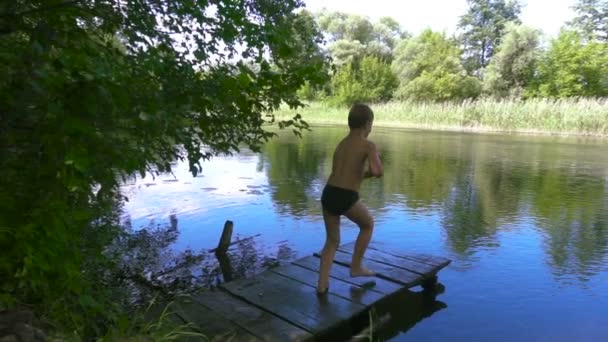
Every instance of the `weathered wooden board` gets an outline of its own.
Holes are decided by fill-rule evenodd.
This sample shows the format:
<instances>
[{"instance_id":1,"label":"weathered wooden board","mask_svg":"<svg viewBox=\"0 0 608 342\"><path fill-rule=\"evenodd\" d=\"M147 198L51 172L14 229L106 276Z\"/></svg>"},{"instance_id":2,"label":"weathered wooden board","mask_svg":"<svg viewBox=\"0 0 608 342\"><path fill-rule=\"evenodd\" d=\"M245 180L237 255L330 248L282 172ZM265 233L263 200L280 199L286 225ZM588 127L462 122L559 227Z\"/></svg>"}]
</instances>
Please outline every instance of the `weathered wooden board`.
<instances>
[{"instance_id":1,"label":"weathered wooden board","mask_svg":"<svg viewBox=\"0 0 608 342\"><path fill-rule=\"evenodd\" d=\"M357 316L366 311L366 307L330 293L319 298L316 294L316 288L271 272L266 272L250 279L244 279L224 284L222 287L231 293L279 317L312 333L322 333L334 326L340 325L352 317Z\"/></svg>"},{"instance_id":2,"label":"weathered wooden board","mask_svg":"<svg viewBox=\"0 0 608 342\"><path fill-rule=\"evenodd\" d=\"M435 266L408 259L402 258L373 249L368 249L365 253L365 259L371 260L407 270L425 276L425 277L433 275L440 269ZM340 247L339 250L352 255L352 249Z\"/></svg>"},{"instance_id":3,"label":"weathered wooden board","mask_svg":"<svg viewBox=\"0 0 608 342\"><path fill-rule=\"evenodd\" d=\"M312 338L312 334L275 316L274 315L220 290L206 291L191 298L204 307L215 312L219 315L224 317L264 341L304 341Z\"/></svg>"},{"instance_id":4,"label":"weathered wooden board","mask_svg":"<svg viewBox=\"0 0 608 342\"><path fill-rule=\"evenodd\" d=\"M404 254L402 255L397 252L389 250L385 252L402 258L414 260L420 262L429 264L437 267L441 269L445 267L451 263L451 260L443 257L435 256L426 254L418 253Z\"/></svg>"},{"instance_id":5,"label":"weathered wooden board","mask_svg":"<svg viewBox=\"0 0 608 342\"><path fill-rule=\"evenodd\" d=\"M443 257L437 256L421 253L415 253L395 250L394 248L387 247L383 244L378 242L371 242L368 248L371 249L381 251L394 256L406 259L414 260L420 262L428 264L439 267L440 269L445 267L451 263L451 260ZM341 246L341 248L350 249L354 248L355 243L353 242Z\"/></svg>"},{"instance_id":6,"label":"weathered wooden board","mask_svg":"<svg viewBox=\"0 0 608 342\"><path fill-rule=\"evenodd\" d=\"M366 279L359 277L354 278L350 276L350 268L344 265L333 263L330 273L330 278L336 279L359 286L365 286L369 279ZM402 289L403 285L380 278L375 278L376 285L369 290L381 293L385 295L392 294ZM293 262L293 264L318 272L320 268L320 258L315 256L310 256Z\"/></svg>"},{"instance_id":7,"label":"weathered wooden board","mask_svg":"<svg viewBox=\"0 0 608 342\"><path fill-rule=\"evenodd\" d=\"M364 258L364 265L375 272L378 277L382 278L401 284L405 287L412 287L420 284L423 280L423 276L419 274L394 266L384 263ZM348 266L350 266L352 255L338 250L335 255L334 262Z\"/></svg>"},{"instance_id":8,"label":"weathered wooden board","mask_svg":"<svg viewBox=\"0 0 608 342\"><path fill-rule=\"evenodd\" d=\"M362 305L369 306L379 301L383 298L383 295L377 292L371 291L367 287L363 287L342 281L343 280L335 279L330 282L329 293L336 295ZM271 269L270 271L300 282L316 287L319 274L311 270L292 264Z\"/></svg>"},{"instance_id":9,"label":"weathered wooden board","mask_svg":"<svg viewBox=\"0 0 608 342\"><path fill-rule=\"evenodd\" d=\"M229 341L227 340L252 342L261 340L254 335L248 332L233 322L224 318L213 311L188 298L181 298L174 302L171 309L186 322L192 323L201 330L210 341ZM196 338L190 338L191 341L200 340Z\"/></svg>"}]
</instances>

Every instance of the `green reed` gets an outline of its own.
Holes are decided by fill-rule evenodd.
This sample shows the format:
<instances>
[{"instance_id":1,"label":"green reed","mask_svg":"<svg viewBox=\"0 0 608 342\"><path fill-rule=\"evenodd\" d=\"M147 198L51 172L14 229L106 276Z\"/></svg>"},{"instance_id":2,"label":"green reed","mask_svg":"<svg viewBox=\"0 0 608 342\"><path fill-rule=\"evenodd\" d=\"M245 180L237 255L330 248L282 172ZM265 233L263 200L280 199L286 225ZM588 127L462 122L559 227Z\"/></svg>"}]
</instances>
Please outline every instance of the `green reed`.
<instances>
[{"instance_id":1,"label":"green reed","mask_svg":"<svg viewBox=\"0 0 608 342\"><path fill-rule=\"evenodd\" d=\"M375 125L397 127L458 130L515 132L561 134L608 136L608 98L571 98L565 99L493 100L485 99L448 103L426 103L403 101L396 101L371 105L375 115ZM307 107L298 111L309 124L346 124L348 108L333 106L324 102L310 102ZM292 116L297 112L283 108L275 113L277 119L285 119Z\"/></svg>"}]
</instances>

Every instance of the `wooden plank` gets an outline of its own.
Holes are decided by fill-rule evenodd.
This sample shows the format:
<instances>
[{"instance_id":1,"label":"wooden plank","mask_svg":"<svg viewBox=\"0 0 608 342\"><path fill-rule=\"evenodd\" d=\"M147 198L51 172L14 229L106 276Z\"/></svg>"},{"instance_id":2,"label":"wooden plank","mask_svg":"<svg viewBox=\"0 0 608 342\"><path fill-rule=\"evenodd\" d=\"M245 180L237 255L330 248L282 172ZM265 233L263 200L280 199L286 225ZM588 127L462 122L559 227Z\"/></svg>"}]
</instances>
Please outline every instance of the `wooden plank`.
<instances>
[{"instance_id":1,"label":"wooden plank","mask_svg":"<svg viewBox=\"0 0 608 342\"><path fill-rule=\"evenodd\" d=\"M388 254L391 254L402 258L414 260L432 265L437 267L441 269L447 266L451 263L451 260L443 257L419 253L415 253L404 255L400 255L395 252L387 251Z\"/></svg>"},{"instance_id":2,"label":"wooden plank","mask_svg":"<svg viewBox=\"0 0 608 342\"><path fill-rule=\"evenodd\" d=\"M304 341L312 338L312 335L308 332L277 317L223 291L206 291L200 294L193 296L192 299L204 307L215 312L239 326L264 341Z\"/></svg>"},{"instance_id":3,"label":"wooden plank","mask_svg":"<svg viewBox=\"0 0 608 342\"><path fill-rule=\"evenodd\" d=\"M336 279L330 282L329 292L346 299L365 306L369 306L381 300L384 296L378 292L370 291L372 289L366 287L348 283L338 279ZM270 271L300 282L316 287L319 274L306 268L301 267L297 265L292 264L270 269Z\"/></svg>"},{"instance_id":4,"label":"wooden plank","mask_svg":"<svg viewBox=\"0 0 608 342\"><path fill-rule=\"evenodd\" d=\"M445 267L451 263L451 260L443 257L437 256L421 253L414 253L408 252L398 251L393 248L388 248L384 246L384 244L377 242L371 242L368 249L378 250L394 256L406 259L414 260L420 262L432 265L440 268L440 269ZM353 249L355 244L354 242L341 246L341 248L348 249Z\"/></svg>"},{"instance_id":5,"label":"wooden plank","mask_svg":"<svg viewBox=\"0 0 608 342\"><path fill-rule=\"evenodd\" d=\"M423 277L419 274L394 266L380 262L364 258L364 264L376 273L378 278L382 278L401 284L406 287L412 287L418 285L423 281ZM346 266L350 266L352 255L339 250L336 253L334 261L336 263L342 264Z\"/></svg>"},{"instance_id":6,"label":"wooden plank","mask_svg":"<svg viewBox=\"0 0 608 342\"><path fill-rule=\"evenodd\" d=\"M445 267L451 263L451 260L447 258L421 253L406 253L388 249L383 252L401 258L413 260L435 266L441 269ZM376 248L376 246L372 246L375 248L370 248L375 250L384 251L380 248Z\"/></svg>"},{"instance_id":7,"label":"wooden plank","mask_svg":"<svg viewBox=\"0 0 608 342\"><path fill-rule=\"evenodd\" d=\"M365 254L365 259L372 260L416 273L417 273L426 277L436 274L439 269L435 266L423 263L408 259L401 258L376 250L368 249ZM352 250L348 249L344 250L341 246L338 250L348 253L350 255L352 255Z\"/></svg>"},{"instance_id":8,"label":"wooden plank","mask_svg":"<svg viewBox=\"0 0 608 342\"><path fill-rule=\"evenodd\" d=\"M359 277L354 278L350 276L350 268L343 265L334 263L330 271L330 278L337 279L355 285L362 286L370 280ZM376 277L376 286L369 290L387 295L392 294L403 289L402 285L388 280ZM310 256L293 262L293 264L318 272L320 268L320 259L315 256Z\"/></svg>"},{"instance_id":9,"label":"wooden plank","mask_svg":"<svg viewBox=\"0 0 608 342\"><path fill-rule=\"evenodd\" d=\"M201 331L205 334L209 341L226 341L230 340L237 341L256 342L261 340L252 334L243 329L234 323L220 316L216 313L188 298L181 298L174 302L171 308L186 322L191 322ZM194 338L190 340L198 340Z\"/></svg>"},{"instance_id":10,"label":"wooden plank","mask_svg":"<svg viewBox=\"0 0 608 342\"><path fill-rule=\"evenodd\" d=\"M316 294L316 288L271 272L265 272L253 278L240 280L220 285L232 294L241 298L277 316L314 334L327 332L330 328L341 324L351 317L366 313L365 307L330 293L319 298Z\"/></svg>"}]
</instances>

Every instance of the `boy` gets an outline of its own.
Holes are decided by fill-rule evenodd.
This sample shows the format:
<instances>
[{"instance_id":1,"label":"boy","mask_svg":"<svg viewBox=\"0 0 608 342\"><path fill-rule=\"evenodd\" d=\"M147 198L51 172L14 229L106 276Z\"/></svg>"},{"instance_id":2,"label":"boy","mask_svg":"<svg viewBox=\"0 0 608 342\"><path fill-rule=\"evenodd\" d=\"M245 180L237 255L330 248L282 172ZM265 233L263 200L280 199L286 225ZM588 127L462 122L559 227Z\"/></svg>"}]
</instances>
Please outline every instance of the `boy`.
<instances>
[{"instance_id":1,"label":"boy","mask_svg":"<svg viewBox=\"0 0 608 342\"><path fill-rule=\"evenodd\" d=\"M317 288L317 294L322 295L327 293L329 285L329 275L335 254L340 242L340 218L342 214L358 225L360 229L356 242L353 254L350 273L352 277L365 276L375 276L374 272L363 267L362 260L365 251L370 241L373 229L373 220L364 204L359 201L358 193L362 179L370 177L381 177L383 173L383 168L375 145L367 139L371 131L373 122L373 111L365 104L354 104L349 111L348 122L350 132L337 146L333 155L332 172L323 191L321 200L326 231L326 241L321 254L320 273ZM366 161L369 165L369 170L365 170Z\"/></svg>"}]
</instances>

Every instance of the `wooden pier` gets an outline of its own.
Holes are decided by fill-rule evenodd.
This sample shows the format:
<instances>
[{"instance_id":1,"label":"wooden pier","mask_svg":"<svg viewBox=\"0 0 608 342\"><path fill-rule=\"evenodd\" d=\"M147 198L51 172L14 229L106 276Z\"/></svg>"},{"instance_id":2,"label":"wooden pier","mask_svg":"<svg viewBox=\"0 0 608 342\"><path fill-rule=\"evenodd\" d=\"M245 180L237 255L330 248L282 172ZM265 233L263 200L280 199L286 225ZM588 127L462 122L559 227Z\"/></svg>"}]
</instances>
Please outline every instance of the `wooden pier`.
<instances>
[{"instance_id":1,"label":"wooden pier","mask_svg":"<svg viewBox=\"0 0 608 342\"><path fill-rule=\"evenodd\" d=\"M377 273L374 286L369 286L369 279L349 277L349 268L354 242L339 247L332 269L328 295L316 296L316 286L319 268L319 258L317 254L293 262L289 264L273 268L251 278L235 280L221 285L216 289L176 301L171 309L182 323L192 323L200 328L211 341L322 341L345 340L370 324L370 310L382 316L382 307L396 300L403 301L402 306L413 305L407 298L423 298L407 289L420 285L427 289L435 288L437 281L437 273L451 262L441 257L382 249L379 245L372 243L366 253L364 264ZM422 314L413 321L422 319L429 314Z\"/></svg>"}]
</instances>

